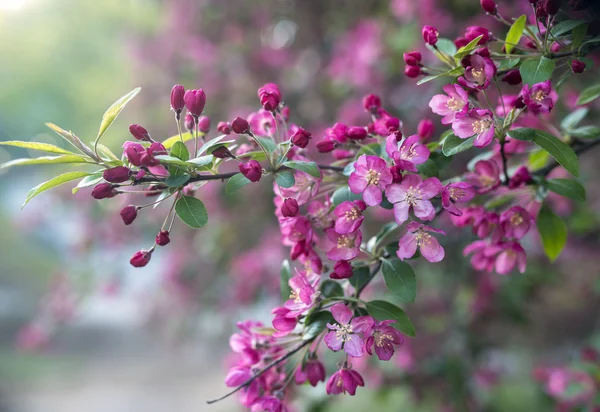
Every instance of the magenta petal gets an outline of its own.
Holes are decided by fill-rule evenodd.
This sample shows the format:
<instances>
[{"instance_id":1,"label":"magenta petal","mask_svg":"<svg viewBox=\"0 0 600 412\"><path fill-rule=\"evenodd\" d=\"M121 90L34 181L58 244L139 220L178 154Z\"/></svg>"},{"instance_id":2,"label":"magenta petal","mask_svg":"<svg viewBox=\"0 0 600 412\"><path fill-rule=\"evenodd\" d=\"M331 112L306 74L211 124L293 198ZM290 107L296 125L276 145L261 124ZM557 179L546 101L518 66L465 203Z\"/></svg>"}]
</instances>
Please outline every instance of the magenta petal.
<instances>
[{"instance_id":1,"label":"magenta petal","mask_svg":"<svg viewBox=\"0 0 600 412\"><path fill-rule=\"evenodd\" d=\"M353 172L350 176L348 182L348 184L352 192L356 194L363 192L367 186L367 181L364 176L360 176L355 172Z\"/></svg>"},{"instance_id":2,"label":"magenta petal","mask_svg":"<svg viewBox=\"0 0 600 412\"><path fill-rule=\"evenodd\" d=\"M375 352L378 356L379 360L386 361L390 360L394 353L394 348L392 344L385 339L383 339L383 342L379 345L375 344Z\"/></svg>"},{"instance_id":3,"label":"magenta petal","mask_svg":"<svg viewBox=\"0 0 600 412\"><path fill-rule=\"evenodd\" d=\"M363 199L368 206L376 206L380 204L382 200L382 193L380 189L376 186L372 185L368 185L363 193Z\"/></svg>"},{"instance_id":4,"label":"magenta petal","mask_svg":"<svg viewBox=\"0 0 600 412\"><path fill-rule=\"evenodd\" d=\"M408 218L409 210L409 206L406 202L402 201L402 202L394 204L394 209L393 207L394 215L395 219L398 224L403 224Z\"/></svg>"},{"instance_id":5,"label":"magenta petal","mask_svg":"<svg viewBox=\"0 0 600 412\"><path fill-rule=\"evenodd\" d=\"M508 250L501 253L497 256L495 265L495 269L498 274L506 274L510 272L514 267L516 263L517 258L516 254Z\"/></svg>"},{"instance_id":6,"label":"magenta petal","mask_svg":"<svg viewBox=\"0 0 600 412\"><path fill-rule=\"evenodd\" d=\"M437 239L433 237L431 237L426 245L421 245L420 250L423 257L430 262L435 263L440 261L444 258L445 254L443 247L439 243Z\"/></svg>"},{"instance_id":7,"label":"magenta petal","mask_svg":"<svg viewBox=\"0 0 600 412\"><path fill-rule=\"evenodd\" d=\"M406 196L406 188L398 184L392 184L385 189L386 196L389 202L394 203L396 203L404 200Z\"/></svg>"},{"instance_id":8,"label":"magenta petal","mask_svg":"<svg viewBox=\"0 0 600 412\"><path fill-rule=\"evenodd\" d=\"M370 329L374 326L375 320L370 316L360 316L352 319L351 323L354 333L363 333L367 334Z\"/></svg>"},{"instance_id":9,"label":"magenta petal","mask_svg":"<svg viewBox=\"0 0 600 412\"><path fill-rule=\"evenodd\" d=\"M436 213L434 208L430 201L426 200L420 200L422 201L417 201L413 208L415 215L420 219L425 221L429 221L433 219Z\"/></svg>"},{"instance_id":10,"label":"magenta petal","mask_svg":"<svg viewBox=\"0 0 600 412\"><path fill-rule=\"evenodd\" d=\"M430 199L433 197L437 196L442 188L442 185L438 178L433 177L425 180L420 186L421 194L422 199Z\"/></svg>"},{"instance_id":11,"label":"magenta petal","mask_svg":"<svg viewBox=\"0 0 600 412\"><path fill-rule=\"evenodd\" d=\"M341 339L337 338L337 334L335 331L331 331L325 336L324 340L328 348L333 351L338 351L341 349L343 341Z\"/></svg>"},{"instance_id":12,"label":"magenta petal","mask_svg":"<svg viewBox=\"0 0 600 412\"><path fill-rule=\"evenodd\" d=\"M407 233L400 239L399 244L399 248L397 252L397 256L402 260L412 257L416 252L417 248L416 235L412 233Z\"/></svg>"},{"instance_id":13,"label":"magenta petal","mask_svg":"<svg viewBox=\"0 0 600 412\"><path fill-rule=\"evenodd\" d=\"M350 334L352 335L348 335L347 339L344 344L344 350L349 356L356 357L360 357L364 354L363 345L363 341L359 336L355 334Z\"/></svg>"},{"instance_id":14,"label":"magenta petal","mask_svg":"<svg viewBox=\"0 0 600 412\"><path fill-rule=\"evenodd\" d=\"M495 129L493 125L488 131L480 134L475 138L474 142L474 146L477 147L484 147L490 144L494 136L494 133Z\"/></svg>"},{"instance_id":15,"label":"magenta petal","mask_svg":"<svg viewBox=\"0 0 600 412\"><path fill-rule=\"evenodd\" d=\"M331 307L331 311L332 315L337 322L342 325L345 325L349 323L353 316L352 310L342 303L338 303Z\"/></svg>"}]
</instances>

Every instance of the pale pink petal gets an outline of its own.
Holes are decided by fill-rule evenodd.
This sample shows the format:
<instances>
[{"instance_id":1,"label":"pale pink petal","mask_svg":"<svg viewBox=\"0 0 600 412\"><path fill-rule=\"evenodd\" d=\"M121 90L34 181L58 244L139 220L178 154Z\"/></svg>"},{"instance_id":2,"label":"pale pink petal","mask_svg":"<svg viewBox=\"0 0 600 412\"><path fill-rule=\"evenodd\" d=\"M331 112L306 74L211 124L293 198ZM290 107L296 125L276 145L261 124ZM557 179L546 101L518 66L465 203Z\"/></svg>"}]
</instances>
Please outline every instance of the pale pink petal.
<instances>
[{"instance_id":1,"label":"pale pink petal","mask_svg":"<svg viewBox=\"0 0 600 412\"><path fill-rule=\"evenodd\" d=\"M365 203L369 206L376 206L380 204L382 200L382 193L380 189L376 186L372 185L368 185L363 193L363 199Z\"/></svg>"},{"instance_id":2,"label":"pale pink petal","mask_svg":"<svg viewBox=\"0 0 600 412\"><path fill-rule=\"evenodd\" d=\"M430 262L435 263L440 261L444 258L445 254L443 247L439 243L437 239L431 236L428 243L420 247L420 251L423 257Z\"/></svg>"},{"instance_id":3,"label":"pale pink petal","mask_svg":"<svg viewBox=\"0 0 600 412\"><path fill-rule=\"evenodd\" d=\"M331 307L331 312L335 320L340 324L345 325L349 323L353 316L352 310L342 303L339 303Z\"/></svg>"},{"instance_id":4,"label":"pale pink petal","mask_svg":"<svg viewBox=\"0 0 600 412\"><path fill-rule=\"evenodd\" d=\"M407 233L400 239L399 244L399 248L397 252L398 258L402 260L410 258L416 253L417 247L416 235L412 233Z\"/></svg>"}]
</instances>

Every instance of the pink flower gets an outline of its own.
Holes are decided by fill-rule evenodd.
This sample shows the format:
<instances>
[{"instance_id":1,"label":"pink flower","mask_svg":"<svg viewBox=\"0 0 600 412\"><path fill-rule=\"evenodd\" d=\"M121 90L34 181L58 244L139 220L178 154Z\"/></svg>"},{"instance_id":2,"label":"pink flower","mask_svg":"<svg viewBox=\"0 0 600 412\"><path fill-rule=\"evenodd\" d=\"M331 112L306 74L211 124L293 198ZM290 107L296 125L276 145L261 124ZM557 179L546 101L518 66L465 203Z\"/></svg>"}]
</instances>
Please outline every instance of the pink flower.
<instances>
[{"instance_id":1,"label":"pink flower","mask_svg":"<svg viewBox=\"0 0 600 412\"><path fill-rule=\"evenodd\" d=\"M426 43L431 46L435 46L438 40L438 34L439 36L438 30L434 27L426 25L422 29L422 36L425 42Z\"/></svg>"},{"instance_id":2,"label":"pink flower","mask_svg":"<svg viewBox=\"0 0 600 412\"><path fill-rule=\"evenodd\" d=\"M424 181L417 175L408 175L403 178L402 183L389 185L386 191L386 196L389 201L394 204L394 215L397 223L402 224L408 219L409 211L412 207L414 213L419 219L427 221L432 220L435 216L436 212L429 199L435 197L441 189L441 182L436 178L430 178Z\"/></svg>"},{"instance_id":3,"label":"pink flower","mask_svg":"<svg viewBox=\"0 0 600 412\"><path fill-rule=\"evenodd\" d=\"M281 93L277 85L273 83L268 83L258 89L258 95L261 104L266 111L273 111L277 109L281 100Z\"/></svg>"},{"instance_id":4,"label":"pink flower","mask_svg":"<svg viewBox=\"0 0 600 412\"><path fill-rule=\"evenodd\" d=\"M245 366L233 366L228 372L225 378L225 382L226 386L231 387L236 387L241 385L253 376L253 375L249 367Z\"/></svg>"},{"instance_id":5,"label":"pink flower","mask_svg":"<svg viewBox=\"0 0 600 412\"><path fill-rule=\"evenodd\" d=\"M295 182L293 186L286 188L281 187L274 183L274 192L285 198L291 198L296 200L299 206L306 204L307 202L317 194L320 186L320 179L314 177L304 172L296 170L294 173Z\"/></svg>"},{"instance_id":6,"label":"pink flower","mask_svg":"<svg viewBox=\"0 0 600 412\"><path fill-rule=\"evenodd\" d=\"M449 124L453 122L457 114L460 113L466 112L468 108L468 96L464 89L456 84L448 85L443 86L443 90L447 95L440 94L434 95L429 103L429 106L433 112L441 116L445 116L441 119L442 124Z\"/></svg>"},{"instance_id":7,"label":"pink flower","mask_svg":"<svg viewBox=\"0 0 600 412\"><path fill-rule=\"evenodd\" d=\"M247 119L249 123L251 129L253 133L262 136L271 136L276 128L275 121L271 113L263 109L261 109L256 112L250 114Z\"/></svg>"},{"instance_id":8,"label":"pink flower","mask_svg":"<svg viewBox=\"0 0 600 412\"><path fill-rule=\"evenodd\" d=\"M533 114L548 113L552 110L554 103L552 94L554 94L551 85L550 80L545 81L531 86L524 84L520 95L522 96L524 103Z\"/></svg>"},{"instance_id":9,"label":"pink flower","mask_svg":"<svg viewBox=\"0 0 600 412\"><path fill-rule=\"evenodd\" d=\"M297 385L302 384L307 381L314 387L321 381L325 381L325 369L322 363L316 359L311 359L309 356L309 360L305 363L299 366L295 373L295 381Z\"/></svg>"},{"instance_id":10,"label":"pink flower","mask_svg":"<svg viewBox=\"0 0 600 412\"><path fill-rule=\"evenodd\" d=\"M508 187L509 186L510 189L514 189L526 184L530 183L532 180L531 174L529 172L527 166L520 166L513 174L510 178Z\"/></svg>"},{"instance_id":11,"label":"pink flower","mask_svg":"<svg viewBox=\"0 0 600 412\"><path fill-rule=\"evenodd\" d=\"M330 279L344 279L349 278L353 276L353 270L352 266L349 262L344 260L340 260L335 263L334 268L330 275Z\"/></svg>"},{"instance_id":12,"label":"pink flower","mask_svg":"<svg viewBox=\"0 0 600 412\"><path fill-rule=\"evenodd\" d=\"M330 331L325 337L324 340L329 349L333 351L338 351L343 348L348 355L354 357L361 357L364 352L364 347L363 340L360 335L368 331L374 325L374 320L369 316L354 317L352 310L342 303L338 303L331 307L331 313L338 324L326 324Z\"/></svg>"},{"instance_id":13,"label":"pink flower","mask_svg":"<svg viewBox=\"0 0 600 412\"><path fill-rule=\"evenodd\" d=\"M335 222L335 231L340 234L347 234L356 231L361 225L364 219L363 212L366 208L365 202L358 200L353 202L349 201L344 201L335 208L333 212L337 218Z\"/></svg>"},{"instance_id":14,"label":"pink flower","mask_svg":"<svg viewBox=\"0 0 600 412\"><path fill-rule=\"evenodd\" d=\"M477 54L470 55L469 64L465 70L465 74L457 81L463 86L473 89L480 90L487 89L496 72L496 67L493 61L489 58L481 56Z\"/></svg>"},{"instance_id":15,"label":"pink flower","mask_svg":"<svg viewBox=\"0 0 600 412\"><path fill-rule=\"evenodd\" d=\"M460 138L465 139L475 136L474 147L484 147L490 144L494 136L495 130L493 114L490 110L478 109L474 109L465 113L463 112L457 114L452 124L453 133Z\"/></svg>"},{"instance_id":16,"label":"pink flower","mask_svg":"<svg viewBox=\"0 0 600 412\"><path fill-rule=\"evenodd\" d=\"M400 332L391 326L389 325L396 322L395 320L384 320L375 324L372 331L372 335L367 338L365 342L365 347L368 354L372 356L372 348L375 344L375 352L379 359L379 360L389 361L393 355L395 350L394 345L398 346L403 344L403 338Z\"/></svg>"},{"instance_id":17,"label":"pink flower","mask_svg":"<svg viewBox=\"0 0 600 412\"><path fill-rule=\"evenodd\" d=\"M509 242L502 245L502 250L496 258L495 269L498 274L506 274L512 271L515 266L516 265L520 273L524 273L526 268L526 255L525 251L519 243L515 241Z\"/></svg>"},{"instance_id":18,"label":"pink flower","mask_svg":"<svg viewBox=\"0 0 600 412\"><path fill-rule=\"evenodd\" d=\"M206 101L206 97L205 93L202 88L195 90L186 90L183 98L187 109L194 117L199 117L204 109Z\"/></svg>"},{"instance_id":19,"label":"pink flower","mask_svg":"<svg viewBox=\"0 0 600 412\"><path fill-rule=\"evenodd\" d=\"M348 185L353 193L363 193L363 199L368 206L375 206L380 204L382 200L382 192L392 181L392 176L384 160L376 156L371 156L363 155L358 158L354 165L355 170L352 173L348 181Z\"/></svg>"},{"instance_id":20,"label":"pink flower","mask_svg":"<svg viewBox=\"0 0 600 412\"><path fill-rule=\"evenodd\" d=\"M415 254L418 247L423 257L430 262L434 263L442 260L445 254L444 250L437 240L428 233L426 232L431 232L445 235L445 232L416 222L410 222L407 227L407 233L399 240L399 248L396 255L402 260L412 257Z\"/></svg>"},{"instance_id":21,"label":"pink flower","mask_svg":"<svg viewBox=\"0 0 600 412\"><path fill-rule=\"evenodd\" d=\"M360 252L359 248L362 240L362 234L360 230L346 234L338 234L335 230L330 228L325 231L329 239L335 244L333 248L325 254L329 259L334 261L343 260L353 260Z\"/></svg>"},{"instance_id":22,"label":"pink flower","mask_svg":"<svg viewBox=\"0 0 600 412\"><path fill-rule=\"evenodd\" d=\"M247 162L243 163L239 163L238 167L241 173L248 179L252 182L257 182L261 179L262 175L262 167L258 161L252 159Z\"/></svg>"},{"instance_id":23,"label":"pink flower","mask_svg":"<svg viewBox=\"0 0 600 412\"><path fill-rule=\"evenodd\" d=\"M395 137L393 133L386 139L386 150L391 149L392 153L387 152L394 160L395 164L399 166L404 170L417 173L416 165L423 164L429 159L430 153L429 149L423 144L421 142L419 135L413 135L405 139L396 151L397 144L394 144Z\"/></svg>"},{"instance_id":24,"label":"pink flower","mask_svg":"<svg viewBox=\"0 0 600 412\"><path fill-rule=\"evenodd\" d=\"M315 284L310 284L304 275L296 275L289 279L288 283L291 289L291 293L288 299L283 306L291 312L286 316L298 316L302 314L313 306L320 292L315 289Z\"/></svg>"},{"instance_id":25,"label":"pink flower","mask_svg":"<svg viewBox=\"0 0 600 412\"><path fill-rule=\"evenodd\" d=\"M460 216L462 213L453 203L465 203L473 199L475 195L475 191L470 184L463 182L457 182L455 183L451 183L442 188L441 194L442 200L442 205L445 210L454 215Z\"/></svg>"},{"instance_id":26,"label":"pink flower","mask_svg":"<svg viewBox=\"0 0 600 412\"><path fill-rule=\"evenodd\" d=\"M254 412L285 412L288 410L285 406L280 399L274 396L263 396L256 400L249 411Z\"/></svg>"},{"instance_id":27,"label":"pink flower","mask_svg":"<svg viewBox=\"0 0 600 412\"><path fill-rule=\"evenodd\" d=\"M465 177L468 183L480 194L486 193L496 188L500 185L500 170L496 162L492 160L479 160L474 167L474 171L466 174Z\"/></svg>"},{"instance_id":28,"label":"pink flower","mask_svg":"<svg viewBox=\"0 0 600 412\"><path fill-rule=\"evenodd\" d=\"M471 265L477 270L483 271L492 272L495 264L496 259L495 257L501 248L497 245L492 245L484 240L478 240L466 246L463 251L463 255L466 256L470 254L473 254L470 261Z\"/></svg>"},{"instance_id":29,"label":"pink flower","mask_svg":"<svg viewBox=\"0 0 600 412\"><path fill-rule=\"evenodd\" d=\"M473 231L478 237L483 238L490 236L492 243L496 243L500 242L504 234L499 218L498 214L494 212L487 212L482 215L480 219L473 223Z\"/></svg>"},{"instance_id":30,"label":"pink flower","mask_svg":"<svg viewBox=\"0 0 600 412\"><path fill-rule=\"evenodd\" d=\"M519 206L514 206L501 214L500 220L504 233L505 237L509 238L520 239L529 231L531 224L531 218L527 210Z\"/></svg>"},{"instance_id":31,"label":"pink flower","mask_svg":"<svg viewBox=\"0 0 600 412\"><path fill-rule=\"evenodd\" d=\"M357 372L344 366L344 367L332 375L327 382L326 389L327 394L334 395L343 393L347 393L353 396L356 392L357 386L364 386L364 381L360 374Z\"/></svg>"},{"instance_id":32,"label":"pink flower","mask_svg":"<svg viewBox=\"0 0 600 412\"><path fill-rule=\"evenodd\" d=\"M483 27L479 26L470 26L466 28L465 34L465 38L470 42L480 36L483 36L477 44L479 45L483 45L488 42L490 38L490 34L489 30Z\"/></svg>"}]
</instances>

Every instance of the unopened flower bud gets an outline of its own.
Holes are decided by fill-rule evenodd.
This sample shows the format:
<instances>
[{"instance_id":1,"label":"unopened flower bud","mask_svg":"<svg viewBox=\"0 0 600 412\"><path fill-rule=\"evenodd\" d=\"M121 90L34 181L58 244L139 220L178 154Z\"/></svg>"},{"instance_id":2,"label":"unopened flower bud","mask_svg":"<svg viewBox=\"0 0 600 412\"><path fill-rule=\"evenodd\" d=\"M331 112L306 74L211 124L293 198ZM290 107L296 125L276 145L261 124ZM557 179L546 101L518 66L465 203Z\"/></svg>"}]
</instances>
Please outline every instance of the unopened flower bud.
<instances>
[{"instance_id":1,"label":"unopened flower bud","mask_svg":"<svg viewBox=\"0 0 600 412\"><path fill-rule=\"evenodd\" d=\"M579 60L575 59L573 59L571 65L572 72L578 74L584 72L586 65L585 63Z\"/></svg>"},{"instance_id":2,"label":"unopened flower bud","mask_svg":"<svg viewBox=\"0 0 600 412\"><path fill-rule=\"evenodd\" d=\"M230 134L232 131L231 126L228 122L224 122L222 121L218 123L217 127L217 131L226 135Z\"/></svg>"},{"instance_id":3,"label":"unopened flower bud","mask_svg":"<svg viewBox=\"0 0 600 412\"><path fill-rule=\"evenodd\" d=\"M402 173L402 169L400 166L396 165L397 166L393 166L389 169L392 175L392 183L399 183L402 181L403 177Z\"/></svg>"},{"instance_id":4,"label":"unopened flower bud","mask_svg":"<svg viewBox=\"0 0 600 412\"><path fill-rule=\"evenodd\" d=\"M112 197L117 194L116 193L112 184L108 183L101 183L97 185L96 185L92 191L92 197L99 200L102 199Z\"/></svg>"},{"instance_id":5,"label":"unopened flower bud","mask_svg":"<svg viewBox=\"0 0 600 412\"><path fill-rule=\"evenodd\" d=\"M363 97L363 106L367 112L373 113L377 111L381 106L381 101L380 97L374 94L370 94Z\"/></svg>"},{"instance_id":6,"label":"unopened flower bud","mask_svg":"<svg viewBox=\"0 0 600 412\"><path fill-rule=\"evenodd\" d=\"M185 128L191 133L194 130L195 126L195 122L194 118L190 113L186 113L186 115L184 121Z\"/></svg>"},{"instance_id":7,"label":"unopened flower bud","mask_svg":"<svg viewBox=\"0 0 600 412\"><path fill-rule=\"evenodd\" d=\"M402 140L403 136L402 132L400 130L396 130L391 133L391 135L394 135L396 143L398 143Z\"/></svg>"},{"instance_id":8,"label":"unopened flower bud","mask_svg":"<svg viewBox=\"0 0 600 412\"><path fill-rule=\"evenodd\" d=\"M253 182L258 182L262 175L262 167L258 161L254 160L247 161L249 162L239 164L239 169L242 174L248 179Z\"/></svg>"},{"instance_id":9,"label":"unopened flower bud","mask_svg":"<svg viewBox=\"0 0 600 412\"><path fill-rule=\"evenodd\" d=\"M133 137L137 139L138 140L149 140L149 134L147 130L143 127L137 124L133 124L129 126L129 130Z\"/></svg>"},{"instance_id":10,"label":"unopened flower bud","mask_svg":"<svg viewBox=\"0 0 600 412\"><path fill-rule=\"evenodd\" d=\"M407 65L412 66L417 66L420 64L422 57L421 53L416 51L412 51L414 52L405 52L403 55L404 60Z\"/></svg>"},{"instance_id":11,"label":"unopened flower bud","mask_svg":"<svg viewBox=\"0 0 600 412\"><path fill-rule=\"evenodd\" d=\"M210 117L206 116L201 116L198 121L198 125L200 132L205 133L205 134L209 132L211 123Z\"/></svg>"},{"instance_id":12,"label":"unopened flower bud","mask_svg":"<svg viewBox=\"0 0 600 412\"><path fill-rule=\"evenodd\" d=\"M333 140L327 139L321 141L316 144L317 150L321 153L327 153L332 152L335 148L336 144Z\"/></svg>"},{"instance_id":13,"label":"unopened flower bud","mask_svg":"<svg viewBox=\"0 0 600 412\"><path fill-rule=\"evenodd\" d=\"M261 104L265 110L269 111L273 111L277 109L280 103L281 99L281 94L279 89L277 85L272 83L268 83L258 89L258 95Z\"/></svg>"},{"instance_id":14,"label":"unopened flower bud","mask_svg":"<svg viewBox=\"0 0 600 412\"><path fill-rule=\"evenodd\" d=\"M306 148L308 145L311 138L311 133L306 130L302 128L298 128L291 137L291 142L296 146L302 148Z\"/></svg>"},{"instance_id":15,"label":"unopened flower bud","mask_svg":"<svg viewBox=\"0 0 600 412\"><path fill-rule=\"evenodd\" d=\"M431 26L424 26L422 30L422 35L425 42L429 45L433 46L437 43L438 39L438 32L436 28Z\"/></svg>"},{"instance_id":16,"label":"unopened flower bud","mask_svg":"<svg viewBox=\"0 0 600 412\"><path fill-rule=\"evenodd\" d=\"M298 201L297 203L296 199L290 198L286 198L283 203L281 207L281 212L284 217L294 217L298 214L299 208Z\"/></svg>"},{"instance_id":17,"label":"unopened flower bud","mask_svg":"<svg viewBox=\"0 0 600 412\"><path fill-rule=\"evenodd\" d=\"M152 252L150 251L142 250L137 252L136 252L130 260L130 264L135 267L142 267L146 266L149 262L151 258Z\"/></svg>"},{"instance_id":18,"label":"unopened flower bud","mask_svg":"<svg viewBox=\"0 0 600 412\"><path fill-rule=\"evenodd\" d=\"M146 176L146 171L142 169L140 169L136 174L135 176L135 180L139 180Z\"/></svg>"},{"instance_id":19,"label":"unopened flower bud","mask_svg":"<svg viewBox=\"0 0 600 412\"><path fill-rule=\"evenodd\" d=\"M171 103L171 109L179 115L184 107L185 105L184 98L185 90L182 85L176 85L172 88L170 97Z\"/></svg>"},{"instance_id":20,"label":"unopened flower bud","mask_svg":"<svg viewBox=\"0 0 600 412\"><path fill-rule=\"evenodd\" d=\"M505 82L510 85L517 85L521 83L522 81L521 75L519 69L509 70L502 79L503 82Z\"/></svg>"},{"instance_id":21,"label":"unopened flower bud","mask_svg":"<svg viewBox=\"0 0 600 412\"><path fill-rule=\"evenodd\" d=\"M353 275L352 265L348 261L344 260L340 260L335 263L333 272L329 275L331 279L346 279L352 277Z\"/></svg>"},{"instance_id":22,"label":"unopened flower bud","mask_svg":"<svg viewBox=\"0 0 600 412\"><path fill-rule=\"evenodd\" d=\"M121 183L129 180L130 175L130 171L127 167L123 166L120 166L105 170L103 173L103 177L107 182L114 183Z\"/></svg>"},{"instance_id":23,"label":"unopened flower bud","mask_svg":"<svg viewBox=\"0 0 600 412\"><path fill-rule=\"evenodd\" d=\"M235 158L235 157L229 150L226 146L220 146L211 152L211 153L214 157L222 159L227 158Z\"/></svg>"},{"instance_id":24,"label":"unopened flower bud","mask_svg":"<svg viewBox=\"0 0 600 412\"><path fill-rule=\"evenodd\" d=\"M417 127L417 133L422 141L428 141L433 135L434 130L434 126L433 122L429 119L424 119L419 122L419 123Z\"/></svg>"},{"instance_id":25,"label":"unopened flower bud","mask_svg":"<svg viewBox=\"0 0 600 412\"><path fill-rule=\"evenodd\" d=\"M232 126L232 130L237 134L243 134L249 131L250 130L250 126L247 120L242 118L238 116L233 120L231 124Z\"/></svg>"},{"instance_id":26,"label":"unopened flower bud","mask_svg":"<svg viewBox=\"0 0 600 412\"><path fill-rule=\"evenodd\" d=\"M363 200L359 199L358 199L353 202L361 211L365 211L367 207L366 203Z\"/></svg>"},{"instance_id":27,"label":"unopened flower bud","mask_svg":"<svg viewBox=\"0 0 600 412\"><path fill-rule=\"evenodd\" d=\"M355 140L361 140L366 138L367 136L367 130L363 127L357 126L353 126L348 128L346 133L348 137L349 138Z\"/></svg>"},{"instance_id":28,"label":"unopened flower bud","mask_svg":"<svg viewBox=\"0 0 600 412\"><path fill-rule=\"evenodd\" d=\"M165 230L161 230L157 235L155 241L156 244L160 246L164 246L170 243L170 241L169 232Z\"/></svg>"},{"instance_id":29,"label":"unopened flower bud","mask_svg":"<svg viewBox=\"0 0 600 412\"><path fill-rule=\"evenodd\" d=\"M137 215L138 207L131 205L125 207L121 210L120 214L125 225L130 225L136 219Z\"/></svg>"},{"instance_id":30,"label":"unopened flower bud","mask_svg":"<svg viewBox=\"0 0 600 412\"><path fill-rule=\"evenodd\" d=\"M497 8L497 7L496 3L492 0L480 0L481 7L482 7L484 11L490 14L496 14Z\"/></svg>"},{"instance_id":31,"label":"unopened flower bud","mask_svg":"<svg viewBox=\"0 0 600 412\"><path fill-rule=\"evenodd\" d=\"M421 68L418 66L412 66L407 65L405 68L404 74L408 77L410 78L414 78L418 77L421 73Z\"/></svg>"},{"instance_id":32,"label":"unopened flower bud","mask_svg":"<svg viewBox=\"0 0 600 412\"><path fill-rule=\"evenodd\" d=\"M202 88L195 90L187 90L184 95L184 99L185 105L187 109L194 117L198 117L202 114L206 101L206 97L205 93Z\"/></svg>"}]
</instances>

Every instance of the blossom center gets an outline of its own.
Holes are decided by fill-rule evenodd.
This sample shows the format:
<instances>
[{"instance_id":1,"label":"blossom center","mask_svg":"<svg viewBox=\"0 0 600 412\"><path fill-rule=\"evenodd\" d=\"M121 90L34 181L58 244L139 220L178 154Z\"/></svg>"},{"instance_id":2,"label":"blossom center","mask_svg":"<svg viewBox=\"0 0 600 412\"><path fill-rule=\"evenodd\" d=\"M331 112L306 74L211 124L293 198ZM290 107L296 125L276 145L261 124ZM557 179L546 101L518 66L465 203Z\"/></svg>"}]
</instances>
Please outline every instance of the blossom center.
<instances>
[{"instance_id":1,"label":"blossom center","mask_svg":"<svg viewBox=\"0 0 600 412\"><path fill-rule=\"evenodd\" d=\"M383 347L386 343L386 339L387 340L391 341L393 338L391 335L378 332L375 332L374 335L375 344L379 347Z\"/></svg>"},{"instance_id":2,"label":"blossom center","mask_svg":"<svg viewBox=\"0 0 600 412\"><path fill-rule=\"evenodd\" d=\"M484 73L482 69L480 70L472 69L471 73L472 73L473 78L479 83L483 83L485 79L485 77Z\"/></svg>"},{"instance_id":3,"label":"blossom center","mask_svg":"<svg viewBox=\"0 0 600 412\"><path fill-rule=\"evenodd\" d=\"M532 94L532 99L539 103L540 102L547 97L546 93L544 91L540 90L537 91Z\"/></svg>"},{"instance_id":4,"label":"blossom center","mask_svg":"<svg viewBox=\"0 0 600 412\"><path fill-rule=\"evenodd\" d=\"M352 209L345 212L345 215L346 219L354 221L355 220L359 218L359 215L357 210L355 209L357 208L352 208Z\"/></svg>"},{"instance_id":5,"label":"blossom center","mask_svg":"<svg viewBox=\"0 0 600 412\"><path fill-rule=\"evenodd\" d=\"M292 290L289 296L289 299L293 299L294 303L301 303L302 301L300 297L300 289L296 289Z\"/></svg>"},{"instance_id":6,"label":"blossom center","mask_svg":"<svg viewBox=\"0 0 600 412\"><path fill-rule=\"evenodd\" d=\"M476 134L480 134L488 131L490 128L492 124L492 120L490 119L480 119L482 120L477 120L472 123L473 132Z\"/></svg>"},{"instance_id":7,"label":"blossom center","mask_svg":"<svg viewBox=\"0 0 600 412\"><path fill-rule=\"evenodd\" d=\"M455 201L460 199L461 198L465 195L465 193L462 189L458 188L451 187L448 191L449 191L450 198Z\"/></svg>"},{"instance_id":8,"label":"blossom center","mask_svg":"<svg viewBox=\"0 0 600 412\"><path fill-rule=\"evenodd\" d=\"M430 245L431 241L431 235L428 233L422 230L418 230L416 234L416 240L418 247Z\"/></svg>"},{"instance_id":9,"label":"blossom center","mask_svg":"<svg viewBox=\"0 0 600 412\"><path fill-rule=\"evenodd\" d=\"M367 170L366 179L368 183L368 184L377 185L379 184L380 177L380 173L372 169Z\"/></svg>"},{"instance_id":10,"label":"blossom center","mask_svg":"<svg viewBox=\"0 0 600 412\"><path fill-rule=\"evenodd\" d=\"M519 214L515 214L511 216L510 221L513 226L517 226L523 223L523 219L521 215Z\"/></svg>"},{"instance_id":11,"label":"blossom center","mask_svg":"<svg viewBox=\"0 0 600 412\"><path fill-rule=\"evenodd\" d=\"M344 235L341 235L337 240L337 248L351 248L354 244L354 240Z\"/></svg>"},{"instance_id":12,"label":"blossom center","mask_svg":"<svg viewBox=\"0 0 600 412\"><path fill-rule=\"evenodd\" d=\"M415 206L420 199L421 201L421 197L422 193L420 189L411 186L406 192L405 199L406 202L411 206Z\"/></svg>"},{"instance_id":13,"label":"blossom center","mask_svg":"<svg viewBox=\"0 0 600 412\"><path fill-rule=\"evenodd\" d=\"M464 106L464 101L461 100L453 97L448 100L446 104L448 108L449 109L457 112L461 110Z\"/></svg>"},{"instance_id":14,"label":"blossom center","mask_svg":"<svg viewBox=\"0 0 600 412\"><path fill-rule=\"evenodd\" d=\"M337 339L341 340L344 342L348 341L350 336L353 332L353 328L351 324L348 324L344 325L340 325L336 331L336 335Z\"/></svg>"}]
</instances>

